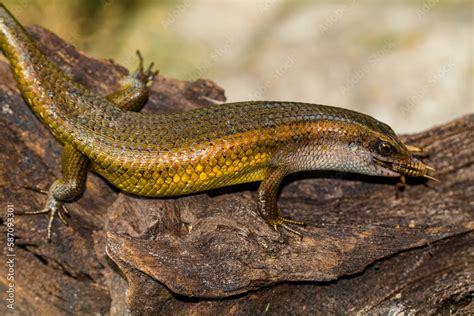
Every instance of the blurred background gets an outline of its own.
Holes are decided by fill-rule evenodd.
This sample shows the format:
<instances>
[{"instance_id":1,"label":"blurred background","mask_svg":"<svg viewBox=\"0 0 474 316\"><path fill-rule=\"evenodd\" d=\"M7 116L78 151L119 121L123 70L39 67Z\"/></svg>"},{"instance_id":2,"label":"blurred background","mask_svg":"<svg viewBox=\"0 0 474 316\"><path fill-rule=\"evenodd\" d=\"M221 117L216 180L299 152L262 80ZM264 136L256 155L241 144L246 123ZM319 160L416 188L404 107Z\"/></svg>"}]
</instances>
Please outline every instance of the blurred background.
<instances>
[{"instance_id":1,"label":"blurred background","mask_svg":"<svg viewBox=\"0 0 474 316\"><path fill-rule=\"evenodd\" d=\"M423 0L387 1L377 0L369 1L241 0L185 0L179 1L71 0L67 1L53 0L3 0L5 4L23 24L39 24L51 30L86 53L97 58L111 58L130 69L135 69L137 61L135 51L139 48L147 61L154 61L163 75L180 79L193 80L201 77L211 79L225 88L228 101L255 100L291 100L342 106L367 113L389 124L399 133L416 132L474 111L474 62L474 34L473 23L474 1Z\"/></svg>"}]
</instances>

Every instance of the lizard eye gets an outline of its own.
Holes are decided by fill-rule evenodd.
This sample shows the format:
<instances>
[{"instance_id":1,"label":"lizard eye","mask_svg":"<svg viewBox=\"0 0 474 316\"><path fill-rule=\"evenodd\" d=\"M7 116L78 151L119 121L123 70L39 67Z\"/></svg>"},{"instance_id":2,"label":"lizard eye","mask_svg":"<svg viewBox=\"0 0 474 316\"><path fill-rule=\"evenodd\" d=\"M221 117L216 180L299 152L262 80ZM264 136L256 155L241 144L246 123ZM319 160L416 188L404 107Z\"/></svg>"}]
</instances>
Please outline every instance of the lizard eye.
<instances>
[{"instance_id":1,"label":"lizard eye","mask_svg":"<svg viewBox=\"0 0 474 316\"><path fill-rule=\"evenodd\" d=\"M391 155L394 151L394 150L393 146L389 143L384 141L380 141L377 145L376 149L378 153L379 154L383 156L387 156Z\"/></svg>"}]
</instances>

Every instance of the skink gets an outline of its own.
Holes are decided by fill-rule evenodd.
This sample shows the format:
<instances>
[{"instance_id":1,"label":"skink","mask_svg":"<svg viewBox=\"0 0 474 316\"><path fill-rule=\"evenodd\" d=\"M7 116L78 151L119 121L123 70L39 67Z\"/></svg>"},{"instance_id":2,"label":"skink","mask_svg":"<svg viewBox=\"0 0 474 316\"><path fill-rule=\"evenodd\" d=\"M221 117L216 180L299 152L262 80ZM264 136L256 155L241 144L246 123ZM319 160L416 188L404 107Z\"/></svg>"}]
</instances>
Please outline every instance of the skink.
<instances>
[{"instance_id":1,"label":"skink","mask_svg":"<svg viewBox=\"0 0 474 316\"><path fill-rule=\"evenodd\" d=\"M126 192L142 196L164 197L183 195L243 183L260 181L257 197L258 210L267 223L276 228L280 226L293 231L289 224L302 224L282 216L278 212L276 194L282 179L290 173L305 170L330 170L393 177L406 175L431 177L428 173L432 169L416 157L419 148L404 145L389 126L367 115L342 108L307 103L256 101L222 104L185 112L162 115L136 112L146 103L150 84L155 74L151 66L144 70L141 57L140 66L119 91L107 96L100 96L72 80L42 53L22 27L4 6L0 4L0 48L9 61L20 90L26 102L37 116L64 146L61 165L62 176L51 185L44 208L32 213L49 213L48 240L51 236L51 225L56 214L63 220L63 204L78 199L84 190L88 170L98 173L116 187Z\"/></svg>"}]
</instances>

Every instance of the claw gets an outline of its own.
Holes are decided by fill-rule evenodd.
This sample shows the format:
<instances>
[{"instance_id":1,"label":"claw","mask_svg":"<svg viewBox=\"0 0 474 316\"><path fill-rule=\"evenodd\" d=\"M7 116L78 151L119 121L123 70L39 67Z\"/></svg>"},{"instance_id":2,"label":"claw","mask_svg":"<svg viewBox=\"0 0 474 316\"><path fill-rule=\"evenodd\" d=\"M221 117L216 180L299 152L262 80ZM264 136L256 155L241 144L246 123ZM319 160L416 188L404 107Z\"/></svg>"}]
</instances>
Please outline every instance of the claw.
<instances>
[{"instance_id":1,"label":"claw","mask_svg":"<svg viewBox=\"0 0 474 316\"><path fill-rule=\"evenodd\" d=\"M154 62L151 62L146 71L146 73L147 73L151 72L154 65Z\"/></svg>"},{"instance_id":2,"label":"claw","mask_svg":"<svg viewBox=\"0 0 474 316\"><path fill-rule=\"evenodd\" d=\"M276 220L272 220L268 223L277 231L278 231L278 226L282 227L288 231L293 233L298 236L302 239L303 238L303 234L290 227L288 224L294 225L305 226L306 226L305 223L297 221L291 220L290 218L282 216L279 216Z\"/></svg>"},{"instance_id":3,"label":"claw","mask_svg":"<svg viewBox=\"0 0 474 316\"><path fill-rule=\"evenodd\" d=\"M40 210L34 211L29 211L20 213L20 215L35 215L49 213L50 211L50 209L49 208L45 208Z\"/></svg>"},{"instance_id":4,"label":"claw","mask_svg":"<svg viewBox=\"0 0 474 316\"><path fill-rule=\"evenodd\" d=\"M66 206L63 205L62 208L66 215L69 215L70 214L68 208L67 210Z\"/></svg>"},{"instance_id":5,"label":"claw","mask_svg":"<svg viewBox=\"0 0 474 316\"><path fill-rule=\"evenodd\" d=\"M139 64L138 71L142 73L143 71L143 66L144 60L142 55L140 51L138 50L137 49L136 53L139 59Z\"/></svg>"},{"instance_id":6,"label":"claw","mask_svg":"<svg viewBox=\"0 0 474 316\"><path fill-rule=\"evenodd\" d=\"M425 175L422 176L431 180L433 180L437 182L439 182L441 181L431 176L425 174Z\"/></svg>"},{"instance_id":7,"label":"claw","mask_svg":"<svg viewBox=\"0 0 474 316\"><path fill-rule=\"evenodd\" d=\"M407 149L411 152L426 152L428 151L424 148L415 146L407 145L406 144Z\"/></svg>"},{"instance_id":8,"label":"claw","mask_svg":"<svg viewBox=\"0 0 474 316\"><path fill-rule=\"evenodd\" d=\"M200 98L205 100L213 104L222 104L226 102L224 101L222 101L210 98L211 97L204 96L200 96Z\"/></svg>"},{"instance_id":9,"label":"claw","mask_svg":"<svg viewBox=\"0 0 474 316\"><path fill-rule=\"evenodd\" d=\"M425 164L425 168L431 171L437 171L432 167L430 166Z\"/></svg>"},{"instance_id":10,"label":"claw","mask_svg":"<svg viewBox=\"0 0 474 316\"><path fill-rule=\"evenodd\" d=\"M429 151L426 149L425 148L408 145L406 145L407 149L411 152L413 156L417 157L424 158L429 156Z\"/></svg>"},{"instance_id":11,"label":"claw","mask_svg":"<svg viewBox=\"0 0 474 316\"><path fill-rule=\"evenodd\" d=\"M51 242L52 228L53 221L57 210L56 208L50 210L50 214L48 222L47 231L47 239L48 243Z\"/></svg>"},{"instance_id":12,"label":"claw","mask_svg":"<svg viewBox=\"0 0 474 316\"><path fill-rule=\"evenodd\" d=\"M57 211L58 217L62 223L66 226L68 226L68 222L67 221L63 215L60 211Z\"/></svg>"},{"instance_id":13,"label":"claw","mask_svg":"<svg viewBox=\"0 0 474 316\"><path fill-rule=\"evenodd\" d=\"M279 225L281 226L287 230L295 234L301 238L302 240L303 238L303 234L299 232L294 229L283 223Z\"/></svg>"},{"instance_id":14,"label":"claw","mask_svg":"<svg viewBox=\"0 0 474 316\"><path fill-rule=\"evenodd\" d=\"M25 186L24 187L24 188L32 191L44 194L48 194L48 191L37 187Z\"/></svg>"},{"instance_id":15,"label":"claw","mask_svg":"<svg viewBox=\"0 0 474 316\"><path fill-rule=\"evenodd\" d=\"M289 216L280 216L280 217L283 221L285 223L296 225L302 226L306 226L306 224L304 222L292 220Z\"/></svg>"}]
</instances>

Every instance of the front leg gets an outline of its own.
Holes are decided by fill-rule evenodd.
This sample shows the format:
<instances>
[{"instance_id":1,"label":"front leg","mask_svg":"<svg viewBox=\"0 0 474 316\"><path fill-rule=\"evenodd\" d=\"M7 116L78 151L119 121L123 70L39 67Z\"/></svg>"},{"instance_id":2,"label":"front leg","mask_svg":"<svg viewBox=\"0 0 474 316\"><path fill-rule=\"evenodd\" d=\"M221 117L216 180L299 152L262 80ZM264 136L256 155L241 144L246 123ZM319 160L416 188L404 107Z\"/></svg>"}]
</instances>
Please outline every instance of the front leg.
<instances>
[{"instance_id":1,"label":"front leg","mask_svg":"<svg viewBox=\"0 0 474 316\"><path fill-rule=\"evenodd\" d=\"M63 211L67 213L67 211L64 206L64 202L70 202L76 199L84 192L89 163L89 159L72 146L73 145L66 144L62 153L61 162L62 177L54 181L50 187L47 196L47 200L43 209L36 211L22 213L25 214L41 214L50 213L47 234L48 241L51 241L51 235L52 225L54 218L57 214L60 220L65 224L67 223L62 213Z\"/></svg>"},{"instance_id":2,"label":"front leg","mask_svg":"<svg viewBox=\"0 0 474 316\"><path fill-rule=\"evenodd\" d=\"M279 226L302 237L302 234L288 226L288 224L301 225L305 223L294 221L286 217L281 216L278 210L277 203L277 192L282 180L288 171L286 167L282 166L270 168L260 185L257 193L258 197L257 201L260 214L264 218L267 223L277 230Z\"/></svg>"}]
</instances>

